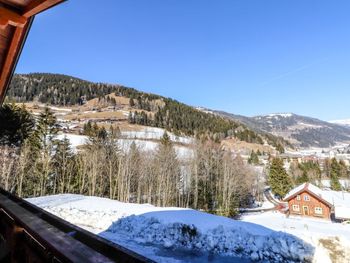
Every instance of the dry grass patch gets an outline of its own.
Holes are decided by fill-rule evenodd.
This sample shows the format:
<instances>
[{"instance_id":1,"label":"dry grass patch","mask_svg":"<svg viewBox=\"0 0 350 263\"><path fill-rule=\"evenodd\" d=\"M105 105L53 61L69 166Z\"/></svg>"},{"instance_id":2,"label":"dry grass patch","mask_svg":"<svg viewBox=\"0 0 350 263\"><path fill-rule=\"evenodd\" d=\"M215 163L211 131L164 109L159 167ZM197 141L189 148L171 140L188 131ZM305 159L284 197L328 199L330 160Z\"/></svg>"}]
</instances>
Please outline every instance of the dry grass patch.
<instances>
[{"instance_id":1,"label":"dry grass patch","mask_svg":"<svg viewBox=\"0 0 350 263\"><path fill-rule=\"evenodd\" d=\"M349 262L349 258L346 258L350 255L347 256L345 251L345 247L341 245L340 241L338 237L334 237L336 238L330 238L320 239L319 241L322 246L327 250L333 263L342 263Z\"/></svg>"},{"instance_id":2,"label":"dry grass patch","mask_svg":"<svg viewBox=\"0 0 350 263\"><path fill-rule=\"evenodd\" d=\"M249 155L252 150L256 151L259 150L260 152L264 152L272 154L276 151L270 146L267 146L259 144L245 142L234 138L230 138L228 139L224 139L221 143L222 147L228 150L235 151L235 152L242 151L246 151L247 155L248 153Z\"/></svg>"},{"instance_id":3,"label":"dry grass patch","mask_svg":"<svg viewBox=\"0 0 350 263\"><path fill-rule=\"evenodd\" d=\"M105 119L114 118L121 119L125 119L128 117L124 115L123 112L117 111L107 111L105 112L97 112L79 113L67 114L65 117L66 120L86 119Z\"/></svg>"}]
</instances>

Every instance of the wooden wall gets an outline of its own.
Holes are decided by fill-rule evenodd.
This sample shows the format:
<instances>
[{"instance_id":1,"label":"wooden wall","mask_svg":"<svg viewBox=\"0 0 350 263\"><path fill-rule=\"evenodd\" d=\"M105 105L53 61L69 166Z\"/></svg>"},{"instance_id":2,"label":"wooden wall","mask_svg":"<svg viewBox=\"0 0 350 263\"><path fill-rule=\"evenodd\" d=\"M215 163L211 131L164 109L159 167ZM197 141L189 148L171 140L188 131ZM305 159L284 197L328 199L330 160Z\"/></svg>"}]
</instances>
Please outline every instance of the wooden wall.
<instances>
[{"instance_id":1,"label":"wooden wall","mask_svg":"<svg viewBox=\"0 0 350 263\"><path fill-rule=\"evenodd\" d=\"M313 217L328 219L330 219L331 212L331 208L325 203L320 199L317 198L306 191L300 193L300 200L297 200L297 196L288 201L290 215L297 215ZM315 211L315 207L321 207L322 209L322 215L316 214ZM294 211L293 209L293 205L299 205L299 211ZM304 198L306 195L309 196L310 201L305 201ZM305 212L303 207L307 207L308 211L308 216Z\"/></svg>"}]
</instances>

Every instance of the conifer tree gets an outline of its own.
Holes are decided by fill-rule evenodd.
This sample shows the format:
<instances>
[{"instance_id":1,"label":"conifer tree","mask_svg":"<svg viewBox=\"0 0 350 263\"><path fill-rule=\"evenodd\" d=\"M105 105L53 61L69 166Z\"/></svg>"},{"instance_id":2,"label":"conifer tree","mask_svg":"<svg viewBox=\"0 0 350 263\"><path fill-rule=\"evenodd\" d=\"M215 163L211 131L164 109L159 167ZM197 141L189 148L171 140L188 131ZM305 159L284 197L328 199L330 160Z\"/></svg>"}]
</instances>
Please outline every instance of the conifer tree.
<instances>
[{"instance_id":1,"label":"conifer tree","mask_svg":"<svg viewBox=\"0 0 350 263\"><path fill-rule=\"evenodd\" d=\"M92 133L92 125L90 119L88 122L84 124L83 129L83 133L88 136L90 136Z\"/></svg>"},{"instance_id":2,"label":"conifer tree","mask_svg":"<svg viewBox=\"0 0 350 263\"><path fill-rule=\"evenodd\" d=\"M248 163L255 165L259 164L259 159L258 154L254 152L254 149L251 153L251 154L248 160Z\"/></svg>"},{"instance_id":3,"label":"conifer tree","mask_svg":"<svg viewBox=\"0 0 350 263\"><path fill-rule=\"evenodd\" d=\"M136 106L135 105L135 103L133 99L133 98L130 98L129 102L129 106L132 107Z\"/></svg>"},{"instance_id":4,"label":"conifer tree","mask_svg":"<svg viewBox=\"0 0 350 263\"><path fill-rule=\"evenodd\" d=\"M271 188L272 192L282 198L288 193L292 187L291 179L290 178L285 169L283 165L283 160L279 158L273 158L270 167L269 171L268 182Z\"/></svg>"},{"instance_id":5,"label":"conifer tree","mask_svg":"<svg viewBox=\"0 0 350 263\"><path fill-rule=\"evenodd\" d=\"M26 110L25 106L19 107L14 104L4 104L0 109L0 144L4 144L11 145L20 146L24 141L31 133L33 129L34 125L34 120L31 114Z\"/></svg>"},{"instance_id":6,"label":"conifer tree","mask_svg":"<svg viewBox=\"0 0 350 263\"><path fill-rule=\"evenodd\" d=\"M70 192L72 188L72 176L73 170L72 172L73 159L74 155L71 149L70 142L66 136L62 141L57 141L55 153L52 160L54 173L53 180L51 185L52 189L49 189L54 193L52 194Z\"/></svg>"},{"instance_id":7,"label":"conifer tree","mask_svg":"<svg viewBox=\"0 0 350 263\"><path fill-rule=\"evenodd\" d=\"M306 170L303 170L302 175L297 178L296 183L298 184L302 184L310 181L310 179L309 178Z\"/></svg>"},{"instance_id":8,"label":"conifer tree","mask_svg":"<svg viewBox=\"0 0 350 263\"><path fill-rule=\"evenodd\" d=\"M339 181L340 167L338 162L334 157L331 161L330 170L330 185L332 190L339 191L341 190L341 185Z\"/></svg>"},{"instance_id":9,"label":"conifer tree","mask_svg":"<svg viewBox=\"0 0 350 263\"><path fill-rule=\"evenodd\" d=\"M168 147L169 145L170 147L172 143L169 136L167 132L165 131L161 139L161 143L162 145Z\"/></svg>"},{"instance_id":10,"label":"conifer tree","mask_svg":"<svg viewBox=\"0 0 350 263\"><path fill-rule=\"evenodd\" d=\"M30 138L30 143L33 154L36 158L34 165L34 175L38 180L37 189L34 189L34 193L38 192L43 196L47 191L49 175L52 173L52 157L56 140L55 137L57 135L58 129L57 125L56 118L47 106L41 114L40 114L38 122L34 132L33 133Z\"/></svg>"}]
</instances>

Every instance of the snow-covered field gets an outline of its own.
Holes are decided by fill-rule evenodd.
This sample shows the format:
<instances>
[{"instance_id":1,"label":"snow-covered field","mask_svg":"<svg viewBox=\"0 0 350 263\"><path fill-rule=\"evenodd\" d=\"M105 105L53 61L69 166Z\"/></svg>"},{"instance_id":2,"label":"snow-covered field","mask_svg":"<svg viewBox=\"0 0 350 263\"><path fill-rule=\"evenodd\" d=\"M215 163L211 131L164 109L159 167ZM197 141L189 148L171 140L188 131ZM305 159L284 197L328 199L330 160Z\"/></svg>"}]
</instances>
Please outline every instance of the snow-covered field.
<instances>
[{"instance_id":1,"label":"snow-covered field","mask_svg":"<svg viewBox=\"0 0 350 263\"><path fill-rule=\"evenodd\" d=\"M148 204L144 205L124 203L104 198L67 194L60 195L26 199L27 200L58 216L63 218L70 222L146 256L158 262L206 262L212 260L211 262L249 262L254 259L263 262L300 262L307 258L311 261L316 250L309 239L299 239L303 236L301 231L286 231L285 224L286 219L280 214L266 213L260 223L259 216L249 216L240 221L188 209L169 207L160 208ZM350 229L340 225L336 233L340 235ZM268 224L272 222L276 222L270 228ZM320 227L314 229L322 231Z\"/></svg>"},{"instance_id":2,"label":"snow-covered field","mask_svg":"<svg viewBox=\"0 0 350 263\"><path fill-rule=\"evenodd\" d=\"M131 139L119 139L118 141L119 145L122 149L126 151L130 149L130 146L134 141L141 151L154 151L158 148L158 143L154 141L145 140L139 139L140 137L135 138L137 139L129 138ZM86 144L88 140L88 137L83 135L79 135L64 133L66 134L61 134L57 135L57 139L62 140L66 137L69 140L72 147L75 151L78 146ZM189 146L174 145L175 150L179 158L184 158L189 157L193 155L193 151L191 150Z\"/></svg>"},{"instance_id":3,"label":"snow-covered field","mask_svg":"<svg viewBox=\"0 0 350 263\"><path fill-rule=\"evenodd\" d=\"M164 134L165 130L161 128L151 127L145 127L140 131L123 131L121 134L127 138L131 138L131 139L135 138L140 139L151 139L160 140ZM186 144L191 144L193 141L193 139L189 137L177 136L172 133L168 132L167 132L169 136L171 141Z\"/></svg>"}]
</instances>

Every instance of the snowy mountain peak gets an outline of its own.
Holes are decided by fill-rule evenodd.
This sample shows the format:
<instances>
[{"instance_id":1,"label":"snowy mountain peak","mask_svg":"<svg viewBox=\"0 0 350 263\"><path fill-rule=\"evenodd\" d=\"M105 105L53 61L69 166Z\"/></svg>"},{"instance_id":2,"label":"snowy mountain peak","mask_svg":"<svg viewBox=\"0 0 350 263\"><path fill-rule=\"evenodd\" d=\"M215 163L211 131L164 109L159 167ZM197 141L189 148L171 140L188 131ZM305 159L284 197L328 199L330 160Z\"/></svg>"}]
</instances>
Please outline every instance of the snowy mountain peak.
<instances>
[{"instance_id":1,"label":"snowy mountain peak","mask_svg":"<svg viewBox=\"0 0 350 263\"><path fill-rule=\"evenodd\" d=\"M260 116L260 117L273 118L289 118L295 115L292 113L271 113L273 114L269 114L264 116Z\"/></svg>"},{"instance_id":2,"label":"snowy mountain peak","mask_svg":"<svg viewBox=\"0 0 350 263\"><path fill-rule=\"evenodd\" d=\"M345 119L341 120L337 120L329 121L329 123L341 125L346 126L350 126L350 119Z\"/></svg>"},{"instance_id":3,"label":"snowy mountain peak","mask_svg":"<svg viewBox=\"0 0 350 263\"><path fill-rule=\"evenodd\" d=\"M293 115L293 113L273 113L275 114L270 114L267 116L273 117L277 116L280 117L284 117L285 118L294 116Z\"/></svg>"}]
</instances>

